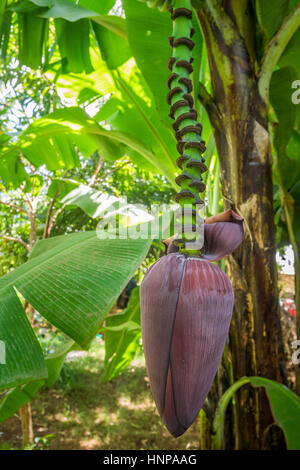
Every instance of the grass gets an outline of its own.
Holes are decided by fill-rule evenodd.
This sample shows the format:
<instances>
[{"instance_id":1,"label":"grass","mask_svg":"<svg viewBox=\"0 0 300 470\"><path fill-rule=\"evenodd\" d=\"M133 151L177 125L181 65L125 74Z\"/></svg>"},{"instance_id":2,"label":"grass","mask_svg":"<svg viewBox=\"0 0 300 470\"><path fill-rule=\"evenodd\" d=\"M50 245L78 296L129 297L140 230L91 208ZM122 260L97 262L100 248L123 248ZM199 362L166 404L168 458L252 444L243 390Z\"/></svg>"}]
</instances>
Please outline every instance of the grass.
<instances>
[{"instance_id":1,"label":"grass","mask_svg":"<svg viewBox=\"0 0 300 470\"><path fill-rule=\"evenodd\" d=\"M199 425L197 420L193 425L184 435L177 439L173 438L164 427L156 410L151 394L143 357L140 352L129 368L121 375L112 381L104 384L101 379L103 371L104 346L101 340L96 340L88 354L80 352L69 357L63 369L61 378L52 390L43 389L32 403L32 409L35 437L41 437L49 435L55 435L47 444L47 448L54 449L162 449L197 449L199 445ZM18 416L14 416L0 425L0 449L11 448L21 448L21 428Z\"/></svg>"}]
</instances>

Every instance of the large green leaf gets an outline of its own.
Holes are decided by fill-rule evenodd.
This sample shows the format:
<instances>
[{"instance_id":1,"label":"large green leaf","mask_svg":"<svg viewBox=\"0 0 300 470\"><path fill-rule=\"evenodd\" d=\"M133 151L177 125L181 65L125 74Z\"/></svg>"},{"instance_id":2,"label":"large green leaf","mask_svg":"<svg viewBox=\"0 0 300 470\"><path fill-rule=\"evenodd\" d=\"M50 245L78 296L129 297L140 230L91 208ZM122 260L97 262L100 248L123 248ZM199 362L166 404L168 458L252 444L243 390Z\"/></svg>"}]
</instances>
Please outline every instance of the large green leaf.
<instances>
[{"instance_id":1,"label":"large green leaf","mask_svg":"<svg viewBox=\"0 0 300 470\"><path fill-rule=\"evenodd\" d=\"M297 107L291 100L291 83L298 78L298 73L292 66L281 68L273 73L270 84L270 101L275 111L279 124L276 133L277 145L284 150L291 136L296 119L297 113Z\"/></svg>"},{"instance_id":2,"label":"large green leaf","mask_svg":"<svg viewBox=\"0 0 300 470\"><path fill-rule=\"evenodd\" d=\"M268 379L260 377L250 377L250 382L252 386L259 387L264 387L267 393L268 398L270 402L272 413L276 423L281 427L285 435L287 445L289 450L300 450L300 398L284 385Z\"/></svg>"},{"instance_id":3,"label":"large green leaf","mask_svg":"<svg viewBox=\"0 0 300 470\"><path fill-rule=\"evenodd\" d=\"M66 108L58 110L51 114L35 121L21 134L17 142L10 143L3 147L0 162L4 159L15 158L17 150L21 150L24 155L33 165L37 167L45 164L49 170L53 170L61 168L71 168L77 166L79 162L78 154L75 149L75 145L85 157L90 156L95 150L99 149L103 158L114 160L122 156L123 152L120 143L127 141L126 136L119 135L115 136L101 127L82 110L79 108Z\"/></svg>"},{"instance_id":4,"label":"large green leaf","mask_svg":"<svg viewBox=\"0 0 300 470\"><path fill-rule=\"evenodd\" d=\"M130 96L138 109L133 109L124 100L123 109L127 106L126 113L122 112L112 121L113 127L121 130L106 130L97 123L79 108L73 107L58 110L51 114L35 121L20 135L18 141L7 145L3 148L0 158L14 158L17 150L21 150L28 160L36 166L45 164L49 170L60 168L76 166L78 157L74 150L75 144L84 156L88 156L97 149L104 158L115 160L126 153L125 146L139 155L139 163L142 167L144 159L148 161L156 171L166 176L174 186L174 174L178 170L175 164L176 156L176 141L170 132L152 118L153 111L145 104L141 103L141 99L130 91ZM137 115L138 120L134 120Z\"/></svg>"},{"instance_id":5,"label":"large green leaf","mask_svg":"<svg viewBox=\"0 0 300 470\"><path fill-rule=\"evenodd\" d=\"M104 332L105 330L105 367L102 379L106 382L116 377L130 364L134 357L138 348L141 337L140 320L139 289L135 288L131 293L131 294L128 306L122 313L118 313L107 317Z\"/></svg>"},{"instance_id":6,"label":"large green leaf","mask_svg":"<svg viewBox=\"0 0 300 470\"><path fill-rule=\"evenodd\" d=\"M117 112L107 120L113 129L117 129L130 134L135 137L137 134L144 144L146 148L151 149L154 156L151 163L163 174L168 178L170 182L174 185L174 179L178 169L175 162L177 157L176 142L170 127L168 130L162 123L159 114L154 107L152 95L141 75L135 66L126 68L120 73L114 73L115 80L122 94L123 101Z\"/></svg>"},{"instance_id":7,"label":"large green leaf","mask_svg":"<svg viewBox=\"0 0 300 470\"><path fill-rule=\"evenodd\" d=\"M300 71L300 56L299 52L300 34L300 29L298 29L292 37L284 51L279 60L279 66L283 67L286 66L293 66L296 70Z\"/></svg>"},{"instance_id":8,"label":"large green leaf","mask_svg":"<svg viewBox=\"0 0 300 470\"><path fill-rule=\"evenodd\" d=\"M149 8L146 4L142 4L139 0L126 0L122 2L125 10L129 42L136 61L154 97L160 119L170 128L172 123L169 117L169 107L166 101L168 91L166 83L170 72L167 67L168 58L173 54L167 38L172 35L172 23L169 12L162 12L153 8ZM193 67L194 71L192 76L193 84L193 91L195 102L198 94L199 73L200 69L202 52L202 36L196 16L193 11L193 26L195 30L193 39L195 43L193 54L194 58Z\"/></svg>"},{"instance_id":9,"label":"large green leaf","mask_svg":"<svg viewBox=\"0 0 300 470\"><path fill-rule=\"evenodd\" d=\"M277 31L282 23L284 18L288 12L288 8L289 0L274 0L271 2L267 2L264 0L256 0L256 12L259 24L264 36L265 44L269 41Z\"/></svg>"},{"instance_id":10,"label":"large green leaf","mask_svg":"<svg viewBox=\"0 0 300 470\"><path fill-rule=\"evenodd\" d=\"M169 13L163 13L155 9L150 8L146 5L137 0L124 0L123 2L126 18L129 43L138 66L142 72L145 79L155 98L157 109L162 120L170 127L172 122L168 116L169 112L169 108L166 100L166 96L168 91L166 83L168 76L170 73L167 67L167 61L171 54L171 49L168 43L168 37L172 35L172 24Z\"/></svg>"},{"instance_id":11,"label":"large green leaf","mask_svg":"<svg viewBox=\"0 0 300 470\"><path fill-rule=\"evenodd\" d=\"M38 67L42 62L42 58L45 38L48 31L48 21L45 19L40 17L41 9L35 9L37 10L26 12L18 12L19 38L19 59L20 63L28 66L34 69Z\"/></svg>"},{"instance_id":12,"label":"large green leaf","mask_svg":"<svg viewBox=\"0 0 300 470\"><path fill-rule=\"evenodd\" d=\"M71 191L62 199L62 203L69 205L76 205L82 209L88 215L93 218L102 217L108 213L106 212L113 212L117 209L120 199L116 197L96 190L86 185L81 185Z\"/></svg>"},{"instance_id":13,"label":"large green leaf","mask_svg":"<svg viewBox=\"0 0 300 470\"><path fill-rule=\"evenodd\" d=\"M3 15L1 19L0 42L1 50L0 48L1 53L1 57L3 60L5 64L6 62L7 50L8 50L10 34L11 30L13 16L13 12L9 10L5 10ZM2 5L6 3L4 0L2 0Z\"/></svg>"},{"instance_id":14,"label":"large green leaf","mask_svg":"<svg viewBox=\"0 0 300 470\"><path fill-rule=\"evenodd\" d=\"M299 163L300 163L300 133L295 130L294 130L289 141L287 146L286 151L287 154L290 159L295 160Z\"/></svg>"},{"instance_id":15,"label":"large green leaf","mask_svg":"<svg viewBox=\"0 0 300 470\"><path fill-rule=\"evenodd\" d=\"M300 245L300 219L299 215L300 211L300 179L298 179L298 180L295 185L291 188L290 195L293 199L294 203L294 208L293 206L294 211L293 224L293 232L296 240L299 245ZM300 177L300 171L299 173L299 177Z\"/></svg>"},{"instance_id":16,"label":"large green leaf","mask_svg":"<svg viewBox=\"0 0 300 470\"><path fill-rule=\"evenodd\" d=\"M98 16L92 18L93 21L98 24L105 27L108 30L114 33L119 36L125 40L127 40L127 32L126 23L124 19L124 18L118 16L108 15L96 15Z\"/></svg>"},{"instance_id":17,"label":"large green leaf","mask_svg":"<svg viewBox=\"0 0 300 470\"><path fill-rule=\"evenodd\" d=\"M67 355L69 351L75 348L75 344L73 340L69 340L62 343L53 353L48 355L45 359L47 368L48 376L45 384L48 388L52 388L58 379L64 362Z\"/></svg>"},{"instance_id":18,"label":"large green leaf","mask_svg":"<svg viewBox=\"0 0 300 470\"><path fill-rule=\"evenodd\" d=\"M2 25L4 17L6 5L6 0L1 0L0 3L0 32L2 28Z\"/></svg>"},{"instance_id":19,"label":"large green leaf","mask_svg":"<svg viewBox=\"0 0 300 470\"><path fill-rule=\"evenodd\" d=\"M89 49L90 41L90 24L88 19L81 19L75 22L71 22L61 18L57 18L55 21L55 25L56 35L59 46L61 57L67 59L68 67L68 71L75 72L80 72L84 71L87 73L93 72L93 68L90 59L90 53Z\"/></svg>"},{"instance_id":20,"label":"large green leaf","mask_svg":"<svg viewBox=\"0 0 300 470\"><path fill-rule=\"evenodd\" d=\"M104 319L120 293L146 255L152 240L138 239L98 239L95 232L80 232L69 235L51 238L37 243L30 260L12 272L0 279L0 289L3 307L7 309L12 298L8 295L8 286L15 286L35 309L50 322L83 347L87 347L99 329Z\"/></svg>"},{"instance_id":21,"label":"large green leaf","mask_svg":"<svg viewBox=\"0 0 300 470\"><path fill-rule=\"evenodd\" d=\"M299 179L300 175L300 160L298 157L298 133L294 129L297 119L298 109L291 99L291 85L299 76L294 67L289 66L278 69L273 73L270 85L270 100L277 117L278 123L274 128L273 137L273 143L276 155L277 167L277 175L284 190L290 190Z\"/></svg>"},{"instance_id":22,"label":"large green leaf","mask_svg":"<svg viewBox=\"0 0 300 470\"><path fill-rule=\"evenodd\" d=\"M215 449L222 449L223 442L224 422L227 407L236 391L243 385L250 384L255 387L264 387L268 397L275 422L281 427L284 433L289 450L300 450L300 398L285 386L272 380L260 377L243 377L232 385L223 395L219 402L214 421L215 441Z\"/></svg>"},{"instance_id":23,"label":"large green leaf","mask_svg":"<svg viewBox=\"0 0 300 470\"><path fill-rule=\"evenodd\" d=\"M114 6L115 0L71 0L31 0L31 2L37 5L47 7L51 7L50 12L53 17L61 17L69 21L75 21L82 18L90 15L90 13L106 14Z\"/></svg>"},{"instance_id":24,"label":"large green leaf","mask_svg":"<svg viewBox=\"0 0 300 470\"><path fill-rule=\"evenodd\" d=\"M96 37L105 50L107 41L119 50L119 60L131 55L128 46L124 45L127 36L124 18L105 15L113 5L115 1L109 0L99 2L91 1L76 2L71 0L32 0L31 2L27 1L27 10L29 5L30 12L23 12L24 7L19 14L20 30L24 37L20 44L25 55L23 61L26 65L31 65L35 68L42 64L42 50L45 37L45 30L48 26L45 18L55 18L56 39L58 43L64 72L82 72L91 73L93 69L90 59L90 27L89 18L94 19ZM39 24L32 24L29 28L21 25L26 21L30 23L39 21ZM36 8L36 5L40 7L49 7L49 9L41 8ZM33 8L38 14L32 15ZM35 62L30 59L34 56ZM114 60L118 59L116 54Z\"/></svg>"},{"instance_id":25,"label":"large green leaf","mask_svg":"<svg viewBox=\"0 0 300 470\"><path fill-rule=\"evenodd\" d=\"M99 14L104 14L108 13L110 9L114 6L116 0L100 0L102 1L96 0L78 0L80 1L74 0L67 0L70 1L74 4L75 3L85 8L87 8L94 11Z\"/></svg>"},{"instance_id":26,"label":"large green leaf","mask_svg":"<svg viewBox=\"0 0 300 470\"><path fill-rule=\"evenodd\" d=\"M110 15L106 15L115 3L115 0L101 0L101 3L97 0L83 0L80 2L76 2L76 0L31 0L35 5L52 7L40 16L52 18L60 18L70 22L74 22L86 18L91 18L96 22L111 31L125 39L127 38L125 20L121 17Z\"/></svg>"},{"instance_id":27,"label":"large green leaf","mask_svg":"<svg viewBox=\"0 0 300 470\"><path fill-rule=\"evenodd\" d=\"M93 30L95 34L99 48L100 48L102 58L105 60L109 69L115 69L121 65L125 62L130 58L132 54L128 44L128 41L119 35L116 34L106 27L102 25L92 21Z\"/></svg>"},{"instance_id":28,"label":"large green leaf","mask_svg":"<svg viewBox=\"0 0 300 470\"><path fill-rule=\"evenodd\" d=\"M0 159L0 181L4 183L5 186L9 186L11 185L15 188L19 187L22 182L28 178L28 176L21 161L17 151L11 154L9 158L4 158Z\"/></svg>"},{"instance_id":29,"label":"large green leaf","mask_svg":"<svg viewBox=\"0 0 300 470\"><path fill-rule=\"evenodd\" d=\"M69 169L79 165L79 158L74 145L76 140L67 134L62 135L58 134L58 135L45 139L40 139L34 140L28 145L24 144L23 151L24 155L36 168L45 164L50 171L61 168ZM93 149L96 149L95 145Z\"/></svg>"},{"instance_id":30,"label":"large green leaf","mask_svg":"<svg viewBox=\"0 0 300 470\"><path fill-rule=\"evenodd\" d=\"M82 19L93 16L95 14L93 11L83 8L79 5L73 5L70 1L66 0L55 0L53 5L48 11L43 14L44 17L53 18L60 18L64 19L69 22L75 22Z\"/></svg>"},{"instance_id":31,"label":"large green leaf","mask_svg":"<svg viewBox=\"0 0 300 470\"><path fill-rule=\"evenodd\" d=\"M47 376L43 355L42 351L31 327L21 303L14 289L8 284L4 285L2 282L0 289L1 294L0 313L0 336L2 357L5 351L5 356L0 359L0 388L9 388L30 381L43 378ZM5 279L1 277L0 281Z\"/></svg>"},{"instance_id":32,"label":"large green leaf","mask_svg":"<svg viewBox=\"0 0 300 470\"><path fill-rule=\"evenodd\" d=\"M129 234L133 234L132 239L139 233L142 238L151 238L160 240L168 238L174 234L174 212L161 212L154 215L148 212L147 208L144 208L139 205L128 204L126 197L116 197L96 190L85 185L79 185L63 198L61 202L68 205L76 205L93 218L101 218L101 225L97 227L100 236L101 229L105 227L114 234L118 228L120 237L125 237ZM118 219L118 227L116 223Z\"/></svg>"},{"instance_id":33,"label":"large green leaf","mask_svg":"<svg viewBox=\"0 0 300 470\"><path fill-rule=\"evenodd\" d=\"M5 58L12 29L12 11L17 13L18 17L19 47L19 59L21 64L34 68L41 66L48 68L48 56L52 45L51 56L58 42L59 49L62 59L58 73L65 72L90 73L94 70L90 58L90 19L99 24L104 30L103 36L107 34L106 41L109 37L117 38L118 46L122 46L121 40L127 40L127 35L125 22L123 18L107 14L114 4L114 0L101 0L101 2L84 0L79 3L74 0L23 0L23 1L7 5L7 9L0 11L0 37L2 57ZM55 39L47 18L55 18ZM54 60L50 65L50 69L58 62Z\"/></svg>"},{"instance_id":34,"label":"large green leaf","mask_svg":"<svg viewBox=\"0 0 300 470\"><path fill-rule=\"evenodd\" d=\"M47 71L46 75L49 80L53 81L55 80L58 88L62 90L66 98L71 99L77 98L77 103L79 94L85 89L87 88L94 93L94 97L95 95L103 96L112 93L116 90L109 72L109 70L104 60L100 57L100 53L93 62L96 70L88 75L82 73L78 74L72 73L64 74L60 72L58 76L52 71Z\"/></svg>"}]
</instances>

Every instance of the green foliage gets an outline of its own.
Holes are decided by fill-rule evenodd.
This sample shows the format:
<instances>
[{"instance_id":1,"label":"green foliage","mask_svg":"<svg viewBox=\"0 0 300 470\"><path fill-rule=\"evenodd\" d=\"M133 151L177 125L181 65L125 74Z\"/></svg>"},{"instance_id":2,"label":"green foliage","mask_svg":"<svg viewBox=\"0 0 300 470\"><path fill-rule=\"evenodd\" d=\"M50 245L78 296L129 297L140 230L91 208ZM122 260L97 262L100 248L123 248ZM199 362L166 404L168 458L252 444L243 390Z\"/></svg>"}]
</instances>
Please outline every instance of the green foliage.
<instances>
[{"instance_id":1,"label":"green foliage","mask_svg":"<svg viewBox=\"0 0 300 470\"><path fill-rule=\"evenodd\" d=\"M88 20L82 19L75 22L67 21L61 18L56 18L55 23L56 35L62 59L66 59L67 66L64 67L64 71L71 72L79 72L83 71L89 73L93 71L93 68L90 60L89 43L90 26Z\"/></svg>"},{"instance_id":2,"label":"green foliage","mask_svg":"<svg viewBox=\"0 0 300 470\"><path fill-rule=\"evenodd\" d=\"M0 203L0 234L23 239L27 241L29 233L29 224L26 215L22 212L15 210L11 207ZM25 262L27 258L27 250L22 244L13 242L13 241L2 238L0 241L0 277L10 270ZM6 194L1 186L0 186L2 194Z\"/></svg>"},{"instance_id":3,"label":"green foliage","mask_svg":"<svg viewBox=\"0 0 300 470\"><path fill-rule=\"evenodd\" d=\"M284 385L278 383L262 377L250 377L251 385L255 387L264 387L270 402L272 413L275 421L282 429L286 438L287 444L289 450L299 450L300 448L299 436L300 428L300 398Z\"/></svg>"},{"instance_id":4,"label":"green foliage","mask_svg":"<svg viewBox=\"0 0 300 470\"><path fill-rule=\"evenodd\" d=\"M298 215L300 212L300 181L298 180L292 188L290 192L290 196L291 196L294 202L293 211L294 211L293 226L293 232L296 240L300 245L300 219Z\"/></svg>"},{"instance_id":5,"label":"green foliage","mask_svg":"<svg viewBox=\"0 0 300 470\"><path fill-rule=\"evenodd\" d=\"M154 168L167 176L174 185L173 177L175 166L175 140L170 133L158 123L153 125L150 121L151 109L138 97L131 94L130 96L136 108L128 108L128 113L121 112L107 120L116 130L107 130L98 124L79 108L73 107L58 110L51 114L35 121L21 134L17 142L13 142L4 145L2 155L6 160L13 161L20 150L29 161L36 167L45 164L50 171L61 168L71 168L79 164L78 154L75 150L75 145L84 156L88 157L98 148L104 159L115 160L127 151L135 161L143 164L144 159L148 162L151 169L155 171ZM123 84L123 89L128 93L128 88L119 76L118 81ZM137 138L137 130L141 139ZM164 155L165 162L160 156Z\"/></svg>"},{"instance_id":6,"label":"green foliage","mask_svg":"<svg viewBox=\"0 0 300 470\"><path fill-rule=\"evenodd\" d=\"M300 176L300 165L299 150L300 132L299 123L300 115L298 107L291 101L292 83L299 78L299 73L293 66L289 65L278 69L273 73L270 85L270 101L276 114L276 118L277 122L273 124L273 143L275 154L275 180L279 186L278 198L281 200L277 202L277 217L279 221L277 235L277 241L280 243L292 243L295 251L295 240L300 242L299 231L299 223L296 215L300 205L299 191L297 189Z\"/></svg>"},{"instance_id":7,"label":"green foliage","mask_svg":"<svg viewBox=\"0 0 300 470\"><path fill-rule=\"evenodd\" d=\"M74 342L70 340L64 342L51 354L45 355L45 362L47 370L47 379L35 381L11 389L1 398L0 405L0 423L10 417L18 411L20 407L31 401L37 394L42 387L46 387L50 388L55 384L59 377L66 355L74 346Z\"/></svg>"},{"instance_id":8,"label":"green foliage","mask_svg":"<svg viewBox=\"0 0 300 470\"><path fill-rule=\"evenodd\" d=\"M300 398L285 386L274 381L261 377L243 377L226 390L219 402L214 421L214 429L216 434L215 441L215 448L220 450L222 447L225 415L227 407L235 392L242 386L246 384L250 384L254 387L264 387L266 391L270 404L275 423L281 427L284 433L289 450L300 450L299 434L300 430Z\"/></svg>"},{"instance_id":9,"label":"green foliage","mask_svg":"<svg viewBox=\"0 0 300 470\"><path fill-rule=\"evenodd\" d=\"M61 106L61 101L59 97L54 83L38 70L36 71L23 67L16 63L14 55L11 55L11 62L4 67L2 67L0 89L1 95L0 105L1 123L1 130L9 134L17 134L21 132L32 120L49 113ZM1 145L4 139L5 135L1 134ZM8 134L7 140L10 139Z\"/></svg>"},{"instance_id":10,"label":"green foliage","mask_svg":"<svg viewBox=\"0 0 300 470\"><path fill-rule=\"evenodd\" d=\"M151 241L147 240L99 240L94 232L87 232L57 237L38 242L29 261L1 279L0 287L2 300L1 309L1 339L7 343L7 363L1 376L1 386L6 387L47 376L41 351L31 329L19 300L12 286L16 287L30 304L54 325L85 348L99 329L104 318L148 251Z\"/></svg>"},{"instance_id":11,"label":"green foliage","mask_svg":"<svg viewBox=\"0 0 300 470\"><path fill-rule=\"evenodd\" d=\"M80 378L79 376L69 364L68 362L64 362L62 367L60 373L58 380L56 384L56 388L64 390L65 392L69 392L73 390L78 386Z\"/></svg>"},{"instance_id":12,"label":"green foliage","mask_svg":"<svg viewBox=\"0 0 300 470\"><path fill-rule=\"evenodd\" d=\"M291 66L284 67L277 70L273 73L270 85L270 101L275 111L279 125L275 130L275 146L283 151L285 149L291 137L295 123L298 111L297 106L291 101L291 92L292 90L291 85L298 77L298 72Z\"/></svg>"},{"instance_id":13,"label":"green foliage","mask_svg":"<svg viewBox=\"0 0 300 470\"><path fill-rule=\"evenodd\" d=\"M128 41L121 36L116 34L109 28L103 26L95 22L92 22L93 30L95 34L98 45L103 59L106 63L109 69L116 69L128 60L131 56L131 51L129 48Z\"/></svg>"},{"instance_id":14,"label":"green foliage","mask_svg":"<svg viewBox=\"0 0 300 470\"><path fill-rule=\"evenodd\" d=\"M48 21L40 16L42 11L40 8L34 10L32 9L28 10L26 7L26 11L22 11L22 9L17 9L18 13L19 37L19 58L20 64L33 68L37 68L41 64L44 51L45 40L48 33Z\"/></svg>"},{"instance_id":15,"label":"green foliage","mask_svg":"<svg viewBox=\"0 0 300 470\"><path fill-rule=\"evenodd\" d=\"M125 12L129 43L138 66L143 74L144 77L155 98L158 111L162 120L171 128L171 120L168 118L169 110L166 100L167 86L165 85L168 77L167 61L171 54L171 49L168 43L168 38L172 33L172 24L168 13L162 13L154 9L150 9L144 4L137 0L125 0L123 3Z\"/></svg>"},{"instance_id":16,"label":"green foliage","mask_svg":"<svg viewBox=\"0 0 300 470\"><path fill-rule=\"evenodd\" d=\"M116 0L101 0L101 3L97 0L81 0L78 2L75 0L30 0L35 4L40 6L51 7L48 13L48 17L60 17L66 19L70 21L75 21L89 15L97 13L100 14L106 14L113 6Z\"/></svg>"},{"instance_id":17,"label":"green foliage","mask_svg":"<svg viewBox=\"0 0 300 470\"><path fill-rule=\"evenodd\" d=\"M49 388L50 390L53 386L57 381L60 375L61 370L63 366L65 358L67 354L70 350L75 349L76 346L72 340L67 340L62 343L53 353L46 356L46 363L48 375L47 379L45 382L45 386Z\"/></svg>"},{"instance_id":18,"label":"green foliage","mask_svg":"<svg viewBox=\"0 0 300 470\"><path fill-rule=\"evenodd\" d=\"M21 407L31 401L42 387L46 381L41 380L35 382L29 383L21 387L13 388L5 394L2 398L0 402L0 422L2 422L14 415Z\"/></svg>"},{"instance_id":19,"label":"green foliage","mask_svg":"<svg viewBox=\"0 0 300 470\"><path fill-rule=\"evenodd\" d=\"M267 44L277 31L281 25L283 19L286 15L288 11L289 0L277 0L273 3L271 9L269 3L262 0L256 0L256 11L260 27L263 33L264 39L264 43Z\"/></svg>"},{"instance_id":20,"label":"green foliage","mask_svg":"<svg viewBox=\"0 0 300 470\"><path fill-rule=\"evenodd\" d=\"M26 299L49 321L63 332L83 346L87 346L99 329L103 320L121 291L137 268L140 262L146 254L151 242L147 240L99 240L94 232L87 232L57 237L38 242L28 262L2 279L7 283L14 284ZM29 276L29 282L21 282L27 272Z\"/></svg>"},{"instance_id":21,"label":"green foliage","mask_svg":"<svg viewBox=\"0 0 300 470\"><path fill-rule=\"evenodd\" d=\"M141 338L140 316L139 293L139 288L135 288L131 294L128 306L122 313L114 313L107 317L104 330L105 334L105 352L104 371L102 379L106 382L116 377L130 364L134 357L139 346Z\"/></svg>"},{"instance_id":22,"label":"green foliage","mask_svg":"<svg viewBox=\"0 0 300 470\"><path fill-rule=\"evenodd\" d=\"M55 435L53 434L48 434L44 436L35 437L34 439L34 443L25 447L24 450L45 450L50 448L51 442L55 437Z\"/></svg>"},{"instance_id":23,"label":"green foliage","mask_svg":"<svg viewBox=\"0 0 300 470\"><path fill-rule=\"evenodd\" d=\"M4 278L1 278L0 289L1 295L0 318L0 340L4 342L5 350L5 361L0 363L0 389L15 386L33 380L45 378L47 374L43 358L42 351L30 325L17 294L11 285L2 283Z\"/></svg>"},{"instance_id":24,"label":"green foliage","mask_svg":"<svg viewBox=\"0 0 300 470\"><path fill-rule=\"evenodd\" d=\"M24 156L36 167L46 164L47 168L51 171L62 168L72 168L79 165L79 159L77 151L75 149L75 145L82 155L89 157L99 146L106 158L118 158L121 154L119 145L115 143L115 139L111 140L107 138L108 132L103 129L85 113L79 108L67 108L58 110L51 114L33 122L27 128L20 136L17 142L12 142L9 144L4 144L2 155L8 161L14 161L20 149Z\"/></svg>"},{"instance_id":25,"label":"green foliage","mask_svg":"<svg viewBox=\"0 0 300 470\"><path fill-rule=\"evenodd\" d=\"M161 11L165 11L171 6L172 2L171 0L138 0L145 3L151 8L157 8L161 10Z\"/></svg>"}]
</instances>

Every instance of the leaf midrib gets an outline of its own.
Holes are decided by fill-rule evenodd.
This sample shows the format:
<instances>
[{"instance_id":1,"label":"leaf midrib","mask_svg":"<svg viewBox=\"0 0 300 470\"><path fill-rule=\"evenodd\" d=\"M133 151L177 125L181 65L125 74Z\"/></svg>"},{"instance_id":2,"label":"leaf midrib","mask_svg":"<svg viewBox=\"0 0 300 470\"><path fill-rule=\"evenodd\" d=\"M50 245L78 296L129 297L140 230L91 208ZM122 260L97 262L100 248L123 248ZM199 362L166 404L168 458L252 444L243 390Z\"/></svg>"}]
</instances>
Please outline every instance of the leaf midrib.
<instances>
[{"instance_id":1,"label":"leaf midrib","mask_svg":"<svg viewBox=\"0 0 300 470\"><path fill-rule=\"evenodd\" d=\"M10 286L14 285L24 277L28 275L28 270L33 270L38 266L39 268L43 265L48 263L50 258L54 259L60 255L62 251L65 253L67 253L79 244L84 245L91 241L93 239L93 235L95 236L95 240L97 239L95 231L90 232L84 232L92 235L85 240L80 240L74 243L70 246L66 248L64 242L57 252L55 248L51 249L47 249L45 253L38 255L13 271L0 279L0 292ZM5 277L8 278L13 277L13 279L10 283L9 281L5 283L1 287L1 283ZM19 275L14 279L14 276L17 270L24 272ZM51 252L55 250L55 254L51 257ZM30 262L32 266L27 267ZM45 258L41 260L42 256Z\"/></svg>"},{"instance_id":2,"label":"leaf midrib","mask_svg":"<svg viewBox=\"0 0 300 470\"><path fill-rule=\"evenodd\" d=\"M47 248L46 252L39 255L28 261L10 273L9 273L1 278L0 279L0 292L10 286L12 286L24 276L28 275L28 269L34 269L38 266L39 267L44 264L48 262L51 257L51 252L54 251L56 252L52 258L53 259L61 254L62 251L67 252L72 249L77 245L81 243L84 244L90 241L93 238L92 235L85 240L80 240L74 243L70 246L68 248L64 248L66 243L62 243L61 247L62 248L56 251L56 248L48 249ZM5 283L5 280L14 276L17 270L21 271L25 271L18 276L11 282ZM90 232L84 232L86 233L95 235L97 233L94 231ZM32 266L28 268L28 264L32 264ZM41 261L41 257L45 258ZM1 286L4 282L4 286Z\"/></svg>"}]
</instances>

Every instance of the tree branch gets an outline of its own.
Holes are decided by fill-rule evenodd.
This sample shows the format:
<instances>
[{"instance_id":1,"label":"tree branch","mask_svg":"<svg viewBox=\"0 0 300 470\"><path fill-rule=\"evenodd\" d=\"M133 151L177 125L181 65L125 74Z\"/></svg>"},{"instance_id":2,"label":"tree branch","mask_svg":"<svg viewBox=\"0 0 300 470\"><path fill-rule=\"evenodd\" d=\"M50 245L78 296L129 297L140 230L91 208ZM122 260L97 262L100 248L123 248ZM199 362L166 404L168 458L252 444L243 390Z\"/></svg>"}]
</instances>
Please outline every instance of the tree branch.
<instances>
[{"instance_id":1,"label":"tree branch","mask_svg":"<svg viewBox=\"0 0 300 470\"><path fill-rule=\"evenodd\" d=\"M294 10L283 22L280 28L270 41L267 47L258 76L259 76L258 86L260 94L266 103L268 100L270 80L275 66L290 40L299 27L300 25L300 4Z\"/></svg>"},{"instance_id":2,"label":"tree branch","mask_svg":"<svg viewBox=\"0 0 300 470\"><path fill-rule=\"evenodd\" d=\"M116 166L113 170L109 172L107 176L109 177L110 176L114 173L120 170L125 166L128 164L132 163L131 162L130 160L127 160L123 162L118 166Z\"/></svg>"},{"instance_id":3,"label":"tree branch","mask_svg":"<svg viewBox=\"0 0 300 470\"><path fill-rule=\"evenodd\" d=\"M30 249L29 245L25 244L27 243L21 239L14 237L4 235L0 234L0 238L10 241L17 242L21 244L25 247L28 252L30 252Z\"/></svg>"},{"instance_id":4,"label":"tree branch","mask_svg":"<svg viewBox=\"0 0 300 470\"><path fill-rule=\"evenodd\" d=\"M49 223L48 230L47 234L45 238L47 238L49 237L56 220L58 216L65 208L67 204L65 203L64 203L61 208L58 209L54 214Z\"/></svg>"},{"instance_id":5,"label":"tree branch","mask_svg":"<svg viewBox=\"0 0 300 470\"><path fill-rule=\"evenodd\" d=\"M29 198L27 197L25 198L24 196L24 200L28 207L29 211L29 213L31 212L33 208L32 205L32 204Z\"/></svg>"},{"instance_id":6,"label":"tree branch","mask_svg":"<svg viewBox=\"0 0 300 470\"><path fill-rule=\"evenodd\" d=\"M22 212L28 215L28 212L22 207L16 204L8 202L0 201L0 204L6 205L17 210L18 211Z\"/></svg>"},{"instance_id":7,"label":"tree branch","mask_svg":"<svg viewBox=\"0 0 300 470\"><path fill-rule=\"evenodd\" d=\"M199 83L198 98L200 102L204 107L207 113L210 120L211 124L214 128L219 128L221 123L221 116L218 107L215 102L213 98L208 92L204 85L200 82Z\"/></svg>"},{"instance_id":8,"label":"tree branch","mask_svg":"<svg viewBox=\"0 0 300 470\"><path fill-rule=\"evenodd\" d=\"M58 197L60 188L58 187L56 191L54 196L51 201L49 207L47 214L44 231L43 235L43 239L44 239L48 238L49 234L49 228L51 217L52 211L55 203Z\"/></svg>"},{"instance_id":9,"label":"tree branch","mask_svg":"<svg viewBox=\"0 0 300 470\"><path fill-rule=\"evenodd\" d=\"M31 252L33 247L36 242L36 211L33 207L33 209L30 213L29 218L30 216L30 228L29 247L29 251Z\"/></svg>"},{"instance_id":10,"label":"tree branch","mask_svg":"<svg viewBox=\"0 0 300 470\"><path fill-rule=\"evenodd\" d=\"M96 184L97 180L97 177L100 170L102 166L103 161L102 160L101 156L99 156L99 159L95 170L88 183L89 188L90 187L92 187Z\"/></svg>"},{"instance_id":11,"label":"tree branch","mask_svg":"<svg viewBox=\"0 0 300 470\"><path fill-rule=\"evenodd\" d=\"M51 201L50 200L49 210L48 208L46 219L44 231L43 235L43 239L44 239L48 238L51 230L51 228L49 232L49 227L51 223L51 215L56 201L59 195L60 191L60 187L59 184L54 195ZM62 175L61 179L65 178L65 177L67 173L67 169Z\"/></svg>"}]
</instances>

